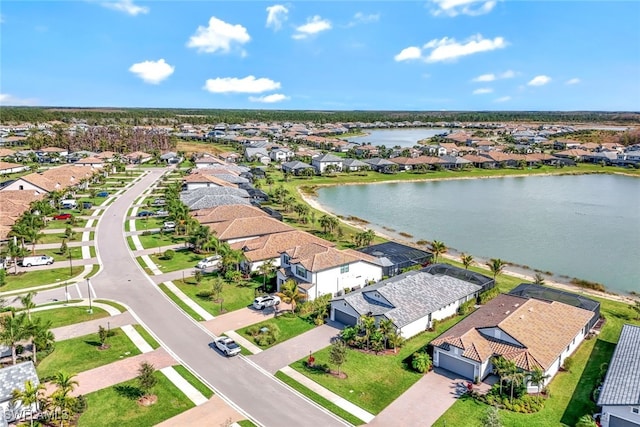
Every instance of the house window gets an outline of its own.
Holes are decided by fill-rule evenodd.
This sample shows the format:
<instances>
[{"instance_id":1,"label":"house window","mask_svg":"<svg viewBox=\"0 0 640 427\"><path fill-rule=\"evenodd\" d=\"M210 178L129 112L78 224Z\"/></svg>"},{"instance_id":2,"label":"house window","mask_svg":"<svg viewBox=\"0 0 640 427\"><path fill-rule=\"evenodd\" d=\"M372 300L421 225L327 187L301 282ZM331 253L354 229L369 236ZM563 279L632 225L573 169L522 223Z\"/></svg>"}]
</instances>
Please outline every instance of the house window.
<instances>
[{"instance_id":1,"label":"house window","mask_svg":"<svg viewBox=\"0 0 640 427\"><path fill-rule=\"evenodd\" d=\"M19 188L19 190L24 190L24 186L22 185L20 185Z\"/></svg>"},{"instance_id":2,"label":"house window","mask_svg":"<svg viewBox=\"0 0 640 427\"><path fill-rule=\"evenodd\" d=\"M342 274L344 274L349 272L349 264L347 264L342 266L341 265L340 272Z\"/></svg>"},{"instance_id":3,"label":"house window","mask_svg":"<svg viewBox=\"0 0 640 427\"><path fill-rule=\"evenodd\" d=\"M285 264L289 264L289 260L290 258L287 254L283 254L282 259L283 263Z\"/></svg>"},{"instance_id":4,"label":"house window","mask_svg":"<svg viewBox=\"0 0 640 427\"><path fill-rule=\"evenodd\" d=\"M632 407L631 410L632 413L636 414L640 414L640 407Z\"/></svg>"},{"instance_id":5,"label":"house window","mask_svg":"<svg viewBox=\"0 0 640 427\"><path fill-rule=\"evenodd\" d=\"M305 268L300 266L297 266L296 269L296 275L302 277L306 278L307 272Z\"/></svg>"}]
</instances>

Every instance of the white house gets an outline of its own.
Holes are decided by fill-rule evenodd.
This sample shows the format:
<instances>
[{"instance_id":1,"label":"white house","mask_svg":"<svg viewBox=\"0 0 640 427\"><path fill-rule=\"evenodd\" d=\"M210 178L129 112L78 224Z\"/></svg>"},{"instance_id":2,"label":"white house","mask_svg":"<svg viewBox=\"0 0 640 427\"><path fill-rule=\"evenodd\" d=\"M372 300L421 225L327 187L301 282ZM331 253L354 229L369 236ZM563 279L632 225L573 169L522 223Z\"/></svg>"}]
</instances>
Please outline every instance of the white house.
<instances>
[{"instance_id":1,"label":"white house","mask_svg":"<svg viewBox=\"0 0 640 427\"><path fill-rule=\"evenodd\" d=\"M13 163L9 163L0 161L0 175L4 175L9 174L22 172L30 169L29 166L20 164Z\"/></svg>"},{"instance_id":2,"label":"white house","mask_svg":"<svg viewBox=\"0 0 640 427\"><path fill-rule=\"evenodd\" d=\"M339 157L329 153L316 157L312 159L312 166L321 174L329 167L333 167L337 171L341 171L343 164L343 159Z\"/></svg>"},{"instance_id":3,"label":"white house","mask_svg":"<svg viewBox=\"0 0 640 427\"><path fill-rule=\"evenodd\" d=\"M472 380L482 380L493 371L492 358L498 355L514 362L519 369L525 372L530 372L537 368L543 370L550 380L562 366L566 358L576 350L589 330L589 322L593 314L591 311L554 301L547 301L502 294L482 306L432 342L434 366L440 367ZM529 383L528 388L531 393L537 391L537 385Z\"/></svg>"},{"instance_id":4,"label":"white house","mask_svg":"<svg viewBox=\"0 0 640 427\"><path fill-rule=\"evenodd\" d=\"M280 268L277 273L277 282L278 290L286 280L291 279L297 282L301 290L306 293L308 299L312 300L326 294L334 295L347 288L361 287L369 283L379 281L382 276L382 268L372 263L367 255L352 250L342 250L316 243L310 243L286 250L280 255Z\"/></svg>"},{"instance_id":5,"label":"white house","mask_svg":"<svg viewBox=\"0 0 640 427\"><path fill-rule=\"evenodd\" d=\"M423 271L410 271L356 291L342 295L331 301L331 320L337 321L347 325L355 325L359 320L361 316L370 315L374 316L377 322L385 318L392 321L397 331L405 338L409 338L432 327L434 320L440 320L456 314L459 306L468 300L475 299L483 286L444 275L436 275Z\"/></svg>"},{"instance_id":6,"label":"white house","mask_svg":"<svg viewBox=\"0 0 640 427\"><path fill-rule=\"evenodd\" d=\"M269 153L271 160L279 162L287 162L291 160L295 157L295 153L289 149L283 148L275 148L277 149L272 149Z\"/></svg>"},{"instance_id":7,"label":"white house","mask_svg":"<svg viewBox=\"0 0 640 427\"><path fill-rule=\"evenodd\" d=\"M602 407L600 423L602 427L619 427L640 426L640 363L640 326L625 324L622 329L619 340L612 356L602 388L598 398L598 405Z\"/></svg>"},{"instance_id":8,"label":"white house","mask_svg":"<svg viewBox=\"0 0 640 427\"><path fill-rule=\"evenodd\" d=\"M222 179L212 175L208 175L199 173L195 173L185 176L183 179L183 188L188 191L190 191L201 188L214 187L234 187L236 186Z\"/></svg>"}]
</instances>

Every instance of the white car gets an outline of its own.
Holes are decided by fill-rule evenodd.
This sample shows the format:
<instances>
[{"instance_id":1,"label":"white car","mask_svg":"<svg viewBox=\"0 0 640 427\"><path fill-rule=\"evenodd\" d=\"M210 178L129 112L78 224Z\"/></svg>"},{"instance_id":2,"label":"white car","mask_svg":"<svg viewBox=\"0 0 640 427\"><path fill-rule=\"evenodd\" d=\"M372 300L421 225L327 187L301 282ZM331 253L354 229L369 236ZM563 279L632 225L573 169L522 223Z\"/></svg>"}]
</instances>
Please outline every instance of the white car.
<instances>
[{"instance_id":1,"label":"white car","mask_svg":"<svg viewBox=\"0 0 640 427\"><path fill-rule=\"evenodd\" d=\"M268 307L274 307L280 304L281 301L279 297L275 295L271 296L272 295L266 295L268 296L263 296L255 298L253 302L253 306L255 309L262 310Z\"/></svg>"},{"instance_id":2,"label":"white car","mask_svg":"<svg viewBox=\"0 0 640 427\"><path fill-rule=\"evenodd\" d=\"M216 255L214 256L206 257L198 262L195 267L199 269L213 268L217 267L220 263L221 257L220 255Z\"/></svg>"},{"instance_id":3,"label":"white car","mask_svg":"<svg viewBox=\"0 0 640 427\"><path fill-rule=\"evenodd\" d=\"M232 339L226 336L221 336L214 341L216 347L228 357L238 355L241 351L241 347Z\"/></svg>"}]
</instances>

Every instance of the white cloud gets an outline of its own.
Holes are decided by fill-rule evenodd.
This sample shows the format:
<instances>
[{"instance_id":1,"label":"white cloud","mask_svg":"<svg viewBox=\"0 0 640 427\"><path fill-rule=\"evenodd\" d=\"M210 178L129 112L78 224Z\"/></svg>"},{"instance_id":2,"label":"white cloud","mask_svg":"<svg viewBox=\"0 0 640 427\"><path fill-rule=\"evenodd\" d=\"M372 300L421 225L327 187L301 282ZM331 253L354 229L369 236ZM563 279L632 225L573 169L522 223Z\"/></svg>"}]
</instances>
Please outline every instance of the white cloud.
<instances>
[{"instance_id":1,"label":"white cloud","mask_svg":"<svg viewBox=\"0 0 640 427\"><path fill-rule=\"evenodd\" d=\"M328 30L332 29L332 25L329 20L323 19L318 15L316 15L311 18L307 18L307 23L297 27L296 32L292 37L295 39L304 39L312 35Z\"/></svg>"},{"instance_id":2,"label":"white cloud","mask_svg":"<svg viewBox=\"0 0 640 427\"><path fill-rule=\"evenodd\" d=\"M484 74L476 77L471 80L474 82L489 82L497 80L495 74L490 73L488 74Z\"/></svg>"},{"instance_id":3,"label":"white cloud","mask_svg":"<svg viewBox=\"0 0 640 427\"><path fill-rule=\"evenodd\" d=\"M579 84L582 81L578 78L572 78L565 82L567 83L564 84L571 85Z\"/></svg>"},{"instance_id":4,"label":"white cloud","mask_svg":"<svg viewBox=\"0 0 640 427\"><path fill-rule=\"evenodd\" d=\"M280 83L267 78L255 78L252 74L244 78L230 78L232 77L210 79L206 80L204 89L212 93L260 93L273 90L277 90L281 87Z\"/></svg>"},{"instance_id":5,"label":"white cloud","mask_svg":"<svg viewBox=\"0 0 640 427\"><path fill-rule=\"evenodd\" d=\"M361 12L356 12L352 20L347 24L347 27L351 27L355 26L359 24L364 24L378 22L380 18L380 14L365 14Z\"/></svg>"},{"instance_id":6,"label":"white cloud","mask_svg":"<svg viewBox=\"0 0 640 427\"><path fill-rule=\"evenodd\" d=\"M19 98L9 94L0 93L0 105L11 106L30 106L37 105L38 101L32 98L31 99L25 98Z\"/></svg>"},{"instance_id":7,"label":"white cloud","mask_svg":"<svg viewBox=\"0 0 640 427\"><path fill-rule=\"evenodd\" d=\"M432 49L428 56L424 59L428 62L432 62L449 61L454 60L460 57L482 52L490 51L506 47L507 43L503 37L497 37L493 39L485 39L479 34L473 36L463 43L459 43L455 39L446 37L439 40L435 39L424 45L424 49Z\"/></svg>"},{"instance_id":8,"label":"white cloud","mask_svg":"<svg viewBox=\"0 0 640 427\"><path fill-rule=\"evenodd\" d=\"M446 15L452 17L462 14L464 15L475 16L482 15L490 12L496 6L497 2L496 0L431 0L430 3L432 6L431 13L435 16Z\"/></svg>"},{"instance_id":9,"label":"white cloud","mask_svg":"<svg viewBox=\"0 0 640 427\"><path fill-rule=\"evenodd\" d=\"M495 98L495 102L501 103L502 102L506 102L512 99L511 98L510 96L504 96L496 99Z\"/></svg>"},{"instance_id":10,"label":"white cloud","mask_svg":"<svg viewBox=\"0 0 640 427\"><path fill-rule=\"evenodd\" d=\"M516 72L515 72L512 70L508 70L500 74L500 78L505 79L513 78L516 76Z\"/></svg>"},{"instance_id":11,"label":"white cloud","mask_svg":"<svg viewBox=\"0 0 640 427\"><path fill-rule=\"evenodd\" d=\"M149 12L149 8L147 7L135 5L132 0L118 0L116 1L111 1L103 2L102 6L113 10L123 12L131 16L135 16L139 14L146 14Z\"/></svg>"},{"instance_id":12,"label":"white cloud","mask_svg":"<svg viewBox=\"0 0 640 427\"><path fill-rule=\"evenodd\" d=\"M133 64L128 70L141 78L144 82L152 84L158 84L173 74L175 67L165 62L164 58L157 61L145 61Z\"/></svg>"},{"instance_id":13,"label":"white cloud","mask_svg":"<svg viewBox=\"0 0 640 427\"><path fill-rule=\"evenodd\" d=\"M545 85L551 81L551 78L545 75L541 75L534 77L532 80L527 83L527 85L532 86L541 86Z\"/></svg>"},{"instance_id":14,"label":"white cloud","mask_svg":"<svg viewBox=\"0 0 640 427\"><path fill-rule=\"evenodd\" d=\"M271 94L264 96L260 97L256 97L250 96L249 99L251 102L268 103L275 103L283 101L290 99L289 97L284 95L285 94Z\"/></svg>"},{"instance_id":15,"label":"white cloud","mask_svg":"<svg viewBox=\"0 0 640 427\"><path fill-rule=\"evenodd\" d=\"M493 92L493 89L491 88L479 88L473 91L474 96L475 95L484 94L488 94Z\"/></svg>"},{"instance_id":16,"label":"white cloud","mask_svg":"<svg viewBox=\"0 0 640 427\"><path fill-rule=\"evenodd\" d=\"M213 16L209 20L207 27L202 26L198 26L195 34L191 36L186 47L195 48L199 51L197 52L214 53L219 50L227 54L233 46L243 45L251 40L246 28L239 24L233 25L225 22Z\"/></svg>"},{"instance_id":17,"label":"white cloud","mask_svg":"<svg viewBox=\"0 0 640 427\"><path fill-rule=\"evenodd\" d=\"M421 49L418 47L413 46L403 49L401 52L394 56L394 60L399 62L407 60L420 59L421 55Z\"/></svg>"},{"instance_id":18,"label":"white cloud","mask_svg":"<svg viewBox=\"0 0 640 427\"><path fill-rule=\"evenodd\" d=\"M276 31L280 30L282 26L283 22L287 21L289 9L286 6L277 4L266 8L267 13L266 28L272 28Z\"/></svg>"}]
</instances>

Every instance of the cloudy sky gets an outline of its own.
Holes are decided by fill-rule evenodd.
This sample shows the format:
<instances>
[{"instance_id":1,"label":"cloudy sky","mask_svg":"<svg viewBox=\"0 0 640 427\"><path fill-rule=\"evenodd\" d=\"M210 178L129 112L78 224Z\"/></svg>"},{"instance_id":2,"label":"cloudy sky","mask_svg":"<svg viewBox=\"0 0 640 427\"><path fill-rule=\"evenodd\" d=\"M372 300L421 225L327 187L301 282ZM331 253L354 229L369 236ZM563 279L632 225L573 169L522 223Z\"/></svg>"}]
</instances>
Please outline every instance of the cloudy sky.
<instances>
[{"instance_id":1,"label":"cloudy sky","mask_svg":"<svg viewBox=\"0 0 640 427\"><path fill-rule=\"evenodd\" d=\"M305 109L336 110L640 110L640 1L540 1L490 0L362 1L295 1L276 3L261 1L161 1L117 0L29 1L6 0L0 10L0 105Z\"/></svg>"}]
</instances>

